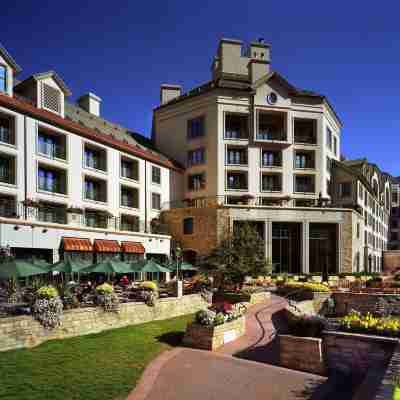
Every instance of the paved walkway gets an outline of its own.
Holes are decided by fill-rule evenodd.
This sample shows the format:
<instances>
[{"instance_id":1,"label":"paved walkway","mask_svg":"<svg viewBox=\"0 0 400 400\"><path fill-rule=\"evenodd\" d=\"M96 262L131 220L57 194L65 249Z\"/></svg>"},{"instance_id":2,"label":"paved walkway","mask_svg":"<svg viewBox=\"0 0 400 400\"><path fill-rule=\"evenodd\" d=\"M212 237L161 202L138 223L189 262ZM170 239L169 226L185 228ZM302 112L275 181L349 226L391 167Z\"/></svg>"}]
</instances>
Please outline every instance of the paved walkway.
<instances>
[{"instance_id":1,"label":"paved walkway","mask_svg":"<svg viewBox=\"0 0 400 400\"><path fill-rule=\"evenodd\" d=\"M247 329L246 336L224 346L216 353L185 348L179 348L163 353L147 367L138 385L129 396L127 400L179 400L195 399L207 400L244 399L292 400L321 399L325 398L326 378L311 374L291 370L271 365L277 362L277 347L274 334L277 329L283 327L280 312L286 305L286 301L273 295L270 302L251 307L246 316Z\"/></svg>"}]
</instances>

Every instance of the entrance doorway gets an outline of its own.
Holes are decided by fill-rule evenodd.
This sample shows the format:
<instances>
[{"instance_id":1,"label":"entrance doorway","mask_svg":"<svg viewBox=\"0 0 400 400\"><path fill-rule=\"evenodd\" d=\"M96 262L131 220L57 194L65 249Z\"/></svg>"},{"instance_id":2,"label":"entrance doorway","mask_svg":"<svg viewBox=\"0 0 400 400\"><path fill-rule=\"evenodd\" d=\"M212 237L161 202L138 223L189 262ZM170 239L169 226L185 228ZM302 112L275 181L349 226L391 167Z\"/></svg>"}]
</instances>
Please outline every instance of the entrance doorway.
<instances>
[{"instance_id":1,"label":"entrance doorway","mask_svg":"<svg viewBox=\"0 0 400 400\"><path fill-rule=\"evenodd\" d=\"M329 274L333 274L337 273L337 236L338 224L330 224L310 223L309 246L309 269L310 273L317 273L326 272Z\"/></svg>"},{"instance_id":2,"label":"entrance doorway","mask_svg":"<svg viewBox=\"0 0 400 400\"><path fill-rule=\"evenodd\" d=\"M284 223L272 222L272 257L273 271L276 273L301 273L301 223Z\"/></svg>"}]
</instances>

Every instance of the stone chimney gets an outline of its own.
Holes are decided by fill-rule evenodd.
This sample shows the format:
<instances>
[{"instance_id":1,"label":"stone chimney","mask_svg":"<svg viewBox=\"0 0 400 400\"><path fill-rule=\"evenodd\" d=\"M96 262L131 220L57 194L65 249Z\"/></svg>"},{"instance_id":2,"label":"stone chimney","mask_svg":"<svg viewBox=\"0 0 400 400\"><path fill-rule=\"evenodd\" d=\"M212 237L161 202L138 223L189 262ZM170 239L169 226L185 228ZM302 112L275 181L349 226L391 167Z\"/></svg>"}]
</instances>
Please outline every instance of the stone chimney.
<instances>
[{"instance_id":1,"label":"stone chimney","mask_svg":"<svg viewBox=\"0 0 400 400\"><path fill-rule=\"evenodd\" d=\"M250 43L248 55L250 59L248 66L249 77L252 83L256 82L259 79L270 72L271 53L269 44L264 43L264 39L261 38L257 41Z\"/></svg>"},{"instance_id":2,"label":"stone chimney","mask_svg":"<svg viewBox=\"0 0 400 400\"><path fill-rule=\"evenodd\" d=\"M160 87L160 104L163 105L180 96L182 92L182 88L180 85L162 84Z\"/></svg>"},{"instance_id":3,"label":"stone chimney","mask_svg":"<svg viewBox=\"0 0 400 400\"><path fill-rule=\"evenodd\" d=\"M102 100L102 99L94 94L90 92L80 97L77 101L79 106L83 109L89 113L98 117L100 116L100 107Z\"/></svg>"}]
</instances>

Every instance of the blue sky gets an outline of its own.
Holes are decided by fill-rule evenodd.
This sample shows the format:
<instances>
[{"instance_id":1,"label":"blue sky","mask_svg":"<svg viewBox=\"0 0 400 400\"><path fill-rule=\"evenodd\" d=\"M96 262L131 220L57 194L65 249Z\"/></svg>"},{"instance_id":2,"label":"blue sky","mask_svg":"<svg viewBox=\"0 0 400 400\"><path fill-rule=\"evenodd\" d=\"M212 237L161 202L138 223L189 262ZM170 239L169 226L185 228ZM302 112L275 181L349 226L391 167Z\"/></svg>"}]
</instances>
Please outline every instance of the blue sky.
<instances>
[{"instance_id":1,"label":"blue sky","mask_svg":"<svg viewBox=\"0 0 400 400\"><path fill-rule=\"evenodd\" d=\"M272 66L296 86L326 94L345 125L342 131L342 152L349 158L365 156L390 173L400 176L400 105L399 98L400 76L400 29L398 21L400 5L393 1L382 1L378 4L358 1L323 2L311 0L304 2L286 2L258 1L240 2L219 0L146 2L130 1L87 1L49 2L43 1L9 2L0 15L1 36L0 40L23 68L21 79L32 73L54 69L62 76L73 93L73 100L89 90L103 98L102 116L145 134L150 134L152 109L159 101L159 83L177 83L188 89L209 79L211 62L220 37L231 37L249 41L263 36L272 46Z\"/></svg>"}]
</instances>

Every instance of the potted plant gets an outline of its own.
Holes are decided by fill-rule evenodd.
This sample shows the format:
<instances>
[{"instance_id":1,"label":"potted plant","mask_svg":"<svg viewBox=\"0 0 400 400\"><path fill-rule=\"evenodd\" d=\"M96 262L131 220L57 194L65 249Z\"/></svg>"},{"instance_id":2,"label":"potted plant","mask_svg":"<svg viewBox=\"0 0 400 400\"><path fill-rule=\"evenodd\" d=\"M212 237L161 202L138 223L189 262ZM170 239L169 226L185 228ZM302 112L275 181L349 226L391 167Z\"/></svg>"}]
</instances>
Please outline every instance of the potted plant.
<instances>
[{"instance_id":1,"label":"potted plant","mask_svg":"<svg viewBox=\"0 0 400 400\"><path fill-rule=\"evenodd\" d=\"M59 296L57 289L51 286L42 286L36 291L35 296L35 301L33 305L33 314L34 318L40 322L44 327L48 329L52 329L61 325L61 321L63 313L63 304Z\"/></svg>"},{"instance_id":2,"label":"potted plant","mask_svg":"<svg viewBox=\"0 0 400 400\"><path fill-rule=\"evenodd\" d=\"M113 286L107 283L104 283L96 287L96 304L101 305L106 312L119 312L119 301L118 297L114 292Z\"/></svg>"}]
</instances>

